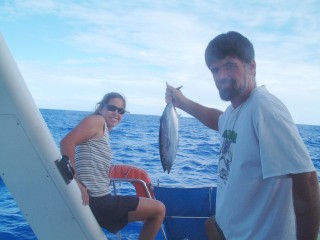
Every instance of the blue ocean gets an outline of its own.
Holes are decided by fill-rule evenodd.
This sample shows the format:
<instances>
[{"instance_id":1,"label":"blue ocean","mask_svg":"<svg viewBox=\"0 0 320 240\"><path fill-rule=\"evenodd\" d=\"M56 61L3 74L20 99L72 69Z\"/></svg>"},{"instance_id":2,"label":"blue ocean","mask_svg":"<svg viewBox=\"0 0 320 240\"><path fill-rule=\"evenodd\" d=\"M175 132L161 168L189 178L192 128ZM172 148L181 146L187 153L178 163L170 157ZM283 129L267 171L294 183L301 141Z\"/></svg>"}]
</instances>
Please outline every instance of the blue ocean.
<instances>
[{"instance_id":1,"label":"blue ocean","mask_svg":"<svg viewBox=\"0 0 320 240\"><path fill-rule=\"evenodd\" d=\"M217 157L219 150L219 137L216 132L207 128L194 118L180 118L179 137L179 146L178 153L170 174L164 173L161 164L159 157L159 147L158 143L159 125L160 117L156 116L128 114L124 116L123 121L110 133L114 164L130 164L141 168L147 171L152 179L154 185L187 187L202 186L211 186L216 184L217 161ZM0 240L14 240L19 239L33 240L37 239L32 230L24 218L17 205L1 178L0 179ZM85 116L89 114L88 112L60 110L56 110L40 109L41 112L50 130L55 141L58 146L61 139L66 134ZM318 172L318 176L320 176L320 126L298 125L300 133L310 153L311 157ZM141 223L132 223L122 230L122 239L133 240L138 239ZM123 185L125 193L132 194L134 193L133 189L129 186ZM117 235L111 234L105 231L108 239L117 239ZM157 239L163 239L159 233Z\"/></svg>"}]
</instances>

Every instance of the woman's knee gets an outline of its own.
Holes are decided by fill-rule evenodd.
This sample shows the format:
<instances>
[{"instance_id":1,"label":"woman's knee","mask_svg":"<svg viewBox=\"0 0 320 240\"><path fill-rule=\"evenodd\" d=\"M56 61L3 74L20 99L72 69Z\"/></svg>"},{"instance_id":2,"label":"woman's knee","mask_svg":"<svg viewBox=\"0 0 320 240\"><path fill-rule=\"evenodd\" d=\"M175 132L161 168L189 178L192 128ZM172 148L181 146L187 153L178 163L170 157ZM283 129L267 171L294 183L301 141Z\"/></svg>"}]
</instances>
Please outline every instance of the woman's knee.
<instances>
[{"instance_id":1,"label":"woman's knee","mask_svg":"<svg viewBox=\"0 0 320 240\"><path fill-rule=\"evenodd\" d=\"M146 218L159 218L163 219L165 215L165 210L166 212L165 206L161 201L153 199L145 198L140 198L138 207L135 212L139 213L137 214L142 214L146 216Z\"/></svg>"},{"instance_id":2,"label":"woman's knee","mask_svg":"<svg viewBox=\"0 0 320 240\"><path fill-rule=\"evenodd\" d=\"M158 207L159 211L159 214L162 219L164 219L166 211L166 208L164 204L160 201L156 200L157 202Z\"/></svg>"}]
</instances>

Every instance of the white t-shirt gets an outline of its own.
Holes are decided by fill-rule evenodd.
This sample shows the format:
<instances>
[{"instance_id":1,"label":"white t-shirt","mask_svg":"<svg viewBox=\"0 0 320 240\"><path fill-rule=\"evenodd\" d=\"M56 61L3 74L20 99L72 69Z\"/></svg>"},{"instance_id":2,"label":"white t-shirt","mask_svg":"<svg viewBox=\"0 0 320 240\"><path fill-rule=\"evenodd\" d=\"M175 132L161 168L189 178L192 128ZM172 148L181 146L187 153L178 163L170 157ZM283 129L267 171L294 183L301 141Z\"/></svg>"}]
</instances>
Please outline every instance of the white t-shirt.
<instances>
[{"instance_id":1,"label":"white t-shirt","mask_svg":"<svg viewBox=\"0 0 320 240\"><path fill-rule=\"evenodd\" d=\"M315 170L309 154L287 109L278 98L272 95L262 86L254 89L247 101L235 109L230 105L219 119L219 131L222 137L222 143L219 161L219 171L217 192L216 215L217 222L228 240L239 239L270 239L289 240L296 239L296 230L292 194L292 181L288 174L293 173L311 172Z\"/></svg>"}]
</instances>

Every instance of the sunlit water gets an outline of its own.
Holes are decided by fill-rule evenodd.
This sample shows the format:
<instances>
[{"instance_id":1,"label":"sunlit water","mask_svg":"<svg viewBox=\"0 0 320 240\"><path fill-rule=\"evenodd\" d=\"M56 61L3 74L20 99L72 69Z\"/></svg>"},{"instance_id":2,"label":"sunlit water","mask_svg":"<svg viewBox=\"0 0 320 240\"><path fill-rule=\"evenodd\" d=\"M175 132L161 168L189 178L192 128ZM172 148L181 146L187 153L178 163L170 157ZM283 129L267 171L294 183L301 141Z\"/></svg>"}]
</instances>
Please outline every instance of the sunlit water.
<instances>
[{"instance_id":1,"label":"sunlit water","mask_svg":"<svg viewBox=\"0 0 320 240\"><path fill-rule=\"evenodd\" d=\"M125 116L121 124L112 130L110 135L114 158L112 163L119 164L128 164L136 166L146 170L152 179L154 185L158 184L168 186L182 186L186 187L199 186L210 186L216 184L217 159L217 155L219 151L219 137L217 133L205 127L195 119L191 118L180 118L179 137L179 148L178 153L170 174L164 173L159 158L159 147L158 142L159 126L160 116L138 115L129 114ZM36 238L30 227L25 220L10 193L0 177L0 240L14 240L18 239L35 240ZM64 135L72 129L82 118L88 114L87 112L42 109L41 112L50 130L57 145ZM310 153L311 157L320 176L320 126L298 125L300 133ZM122 239L134 240L138 238L138 234L141 224L139 223L130 223L122 232ZM127 185L123 185L124 193L132 194L134 190ZM109 239L117 239L117 236L109 233L105 231ZM160 233L156 239L162 239Z\"/></svg>"}]
</instances>

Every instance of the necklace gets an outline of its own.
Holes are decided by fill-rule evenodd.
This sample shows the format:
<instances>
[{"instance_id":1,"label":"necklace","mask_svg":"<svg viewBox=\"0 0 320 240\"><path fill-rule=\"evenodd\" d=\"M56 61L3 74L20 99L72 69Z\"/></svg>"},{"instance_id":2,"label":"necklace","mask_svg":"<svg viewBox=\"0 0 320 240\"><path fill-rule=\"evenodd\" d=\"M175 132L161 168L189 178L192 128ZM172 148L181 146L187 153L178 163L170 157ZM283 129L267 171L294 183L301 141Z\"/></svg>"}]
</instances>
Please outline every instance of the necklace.
<instances>
[{"instance_id":1,"label":"necklace","mask_svg":"<svg viewBox=\"0 0 320 240\"><path fill-rule=\"evenodd\" d=\"M246 101L244 102L239 106L235 109L233 109L233 111L237 110L234 122L233 121L232 131L234 131L234 128L237 121L240 113L242 109L242 108Z\"/></svg>"}]
</instances>

